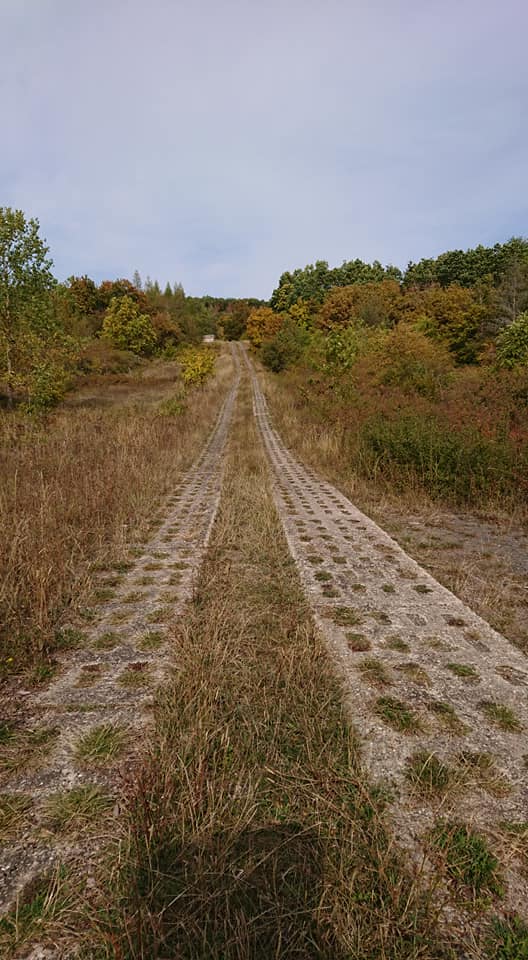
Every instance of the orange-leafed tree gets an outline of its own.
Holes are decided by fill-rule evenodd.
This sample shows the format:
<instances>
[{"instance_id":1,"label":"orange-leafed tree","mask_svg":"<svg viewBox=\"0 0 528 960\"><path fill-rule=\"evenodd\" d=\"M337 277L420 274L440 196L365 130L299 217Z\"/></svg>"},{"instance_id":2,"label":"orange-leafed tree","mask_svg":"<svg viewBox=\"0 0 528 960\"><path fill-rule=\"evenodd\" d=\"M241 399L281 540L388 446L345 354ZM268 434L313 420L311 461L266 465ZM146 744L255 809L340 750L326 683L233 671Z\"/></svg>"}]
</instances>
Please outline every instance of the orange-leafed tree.
<instances>
[{"instance_id":1,"label":"orange-leafed tree","mask_svg":"<svg viewBox=\"0 0 528 960\"><path fill-rule=\"evenodd\" d=\"M386 280L378 282L370 282L334 288L330 291L320 309L317 318L317 323L322 329L330 330L352 324L360 324L373 327L393 327L400 319L403 306L403 299L399 282L393 280Z\"/></svg>"}]
</instances>

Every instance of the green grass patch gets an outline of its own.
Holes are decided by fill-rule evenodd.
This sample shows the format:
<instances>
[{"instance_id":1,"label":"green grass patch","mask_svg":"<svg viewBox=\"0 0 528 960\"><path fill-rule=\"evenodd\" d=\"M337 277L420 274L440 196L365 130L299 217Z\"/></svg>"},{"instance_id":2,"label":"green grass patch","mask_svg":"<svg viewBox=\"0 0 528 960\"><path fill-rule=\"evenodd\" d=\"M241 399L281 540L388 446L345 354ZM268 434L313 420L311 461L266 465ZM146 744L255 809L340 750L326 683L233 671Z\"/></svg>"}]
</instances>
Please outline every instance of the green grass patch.
<instances>
[{"instance_id":1,"label":"green grass patch","mask_svg":"<svg viewBox=\"0 0 528 960\"><path fill-rule=\"evenodd\" d=\"M407 760L405 774L407 779L421 796L430 799L436 796L444 796L455 781L456 772L437 756L426 751L419 751Z\"/></svg>"},{"instance_id":2,"label":"green grass patch","mask_svg":"<svg viewBox=\"0 0 528 960\"><path fill-rule=\"evenodd\" d=\"M115 800L96 785L86 785L53 794L48 798L44 806L44 813L50 828L55 832L78 832L95 827L100 828L100 821L112 808Z\"/></svg>"},{"instance_id":3,"label":"green grass patch","mask_svg":"<svg viewBox=\"0 0 528 960\"><path fill-rule=\"evenodd\" d=\"M117 759L122 753L126 740L125 733L122 728L109 724L103 724L94 728L80 738L76 745L74 753L76 760L82 764L91 765L105 764Z\"/></svg>"},{"instance_id":4,"label":"green grass patch","mask_svg":"<svg viewBox=\"0 0 528 960\"><path fill-rule=\"evenodd\" d=\"M520 732L522 728L521 724L519 720L512 709L501 704L491 701L483 700L479 702L478 707L484 714L488 720L502 729L509 732Z\"/></svg>"},{"instance_id":5,"label":"green grass patch","mask_svg":"<svg viewBox=\"0 0 528 960\"><path fill-rule=\"evenodd\" d=\"M13 794L0 794L0 841L4 842L18 835L28 825L28 815L32 805L32 798L23 794Z\"/></svg>"},{"instance_id":6,"label":"green grass patch","mask_svg":"<svg viewBox=\"0 0 528 960\"><path fill-rule=\"evenodd\" d=\"M347 632L346 637L347 646L351 651L358 652L363 652L371 649L371 643L368 638L361 634L353 632Z\"/></svg>"},{"instance_id":7,"label":"green grass patch","mask_svg":"<svg viewBox=\"0 0 528 960\"><path fill-rule=\"evenodd\" d=\"M454 662L445 664L446 668L452 672L456 676L464 680L475 681L480 679L480 676L475 668L470 665Z\"/></svg>"},{"instance_id":8,"label":"green grass patch","mask_svg":"<svg viewBox=\"0 0 528 960\"><path fill-rule=\"evenodd\" d=\"M351 607L342 606L328 611L328 614L334 622L336 624L340 626L354 626L359 625L363 622L363 618L358 611Z\"/></svg>"},{"instance_id":9,"label":"green grass patch","mask_svg":"<svg viewBox=\"0 0 528 960\"><path fill-rule=\"evenodd\" d=\"M32 767L38 768L45 762L51 750L59 735L59 729L51 727L45 727L34 729L20 729L14 730L5 725L2 729L2 738L0 742L0 771L13 774Z\"/></svg>"},{"instance_id":10,"label":"green grass patch","mask_svg":"<svg viewBox=\"0 0 528 960\"><path fill-rule=\"evenodd\" d=\"M528 926L520 917L511 917L506 919L497 918L492 921L486 941L486 960L528 960Z\"/></svg>"},{"instance_id":11,"label":"green grass patch","mask_svg":"<svg viewBox=\"0 0 528 960\"><path fill-rule=\"evenodd\" d=\"M158 649L166 640L166 635L160 631L149 631L144 636L139 643L138 647L143 650L146 651Z\"/></svg>"},{"instance_id":12,"label":"green grass patch","mask_svg":"<svg viewBox=\"0 0 528 960\"><path fill-rule=\"evenodd\" d=\"M484 837L462 824L446 823L437 825L432 832L431 839L434 847L442 854L443 863L447 874L457 889L465 888L475 900L484 894L498 896L503 895L503 886L497 859L490 850Z\"/></svg>"},{"instance_id":13,"label":"green grass patch","mask_svg":"<svg viewBox=\"0 0 528 960\"><path fill-rule=\"evenodd\" d=\"M379 660L375 658L368 658L358 663L357 666L365 680L376 685L386 685L391 683L391 679L383 663Z\"/></svg>"},{"instance_id":14,"label":"green grass patch","mask_svg":"<svg viewBox=\"0 0 528 960\"><path fill-rule=\"evenodd\" d=\"M464 735L467 731L466 725L461 721L452 705L444 701L431 701L426 704L427 708L442 725L454 734L459 736Z\"/></svg>"},{"instance_id":15,"label":"green grass patch","mask_svg":"<svg viewBox=\"0 0 528 960\"><path fill-rule=\"evenodd\" d=\"M395 698L391 697L381 697L376 702L375 708L378 716L386 723L398 732L408 734L417 733L421 731L422 727L419 718L415 712L410 706Z\"/></svg>"}]
</instances>

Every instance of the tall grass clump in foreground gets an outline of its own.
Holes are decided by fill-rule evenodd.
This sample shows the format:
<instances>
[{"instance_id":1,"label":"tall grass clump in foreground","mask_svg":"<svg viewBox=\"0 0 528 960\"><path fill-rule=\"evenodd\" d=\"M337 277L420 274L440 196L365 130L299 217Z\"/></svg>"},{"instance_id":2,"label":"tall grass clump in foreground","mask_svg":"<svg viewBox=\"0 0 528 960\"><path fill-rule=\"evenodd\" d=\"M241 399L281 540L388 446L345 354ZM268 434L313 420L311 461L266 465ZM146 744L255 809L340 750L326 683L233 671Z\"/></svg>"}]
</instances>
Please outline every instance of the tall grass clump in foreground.
<instances>
[{"instance_id":1,"label":"tall grass clump in foreground","mask_svg":"<svg viewBox=\"0 0 528 960\"><path fill-rule=\"evenodd\" d=\"M228 382L231 366L227 357L219 363L219 376L198 391L191 391L176 416L168 416L155 399L166 395L154 378L144 380L129 387L123 403L105 406L104 386L101 391L101 408L63 408L46 418L36 419L6 412L0 420L0 527L2 534L0 545L0 675L52 650L57 623L66 611L74 612L89 596L92 570L98 562L123 559L131 539L143 536L161 498L198 454L213 423ZM174 371L169 386L174 390Z\"/></svg>"},{"instance_id":2,"label":"tall grass clump in foreground","mask_svg":"<svg viewBox=\"0 0 528 960\"><path fill-rule=\"evenodd\" d=\"M272 957L326 960L443 957L445 945L430 902L420 897L382 822L382 796L368 785L361 767L357 742L348 722L340 690L323 645L314 632L272 503L261 451L257 448L246 397L245 412L235 424L223 497L209 553L193 603L175 638L176 673L157 706L157 730L149 762L131 788L125 822L129 833L121 848L120 861L92 909L92 926L85 932L92 945L101 943L101 956L193 960L266 960Z\"/></svg>"}]
</instances>

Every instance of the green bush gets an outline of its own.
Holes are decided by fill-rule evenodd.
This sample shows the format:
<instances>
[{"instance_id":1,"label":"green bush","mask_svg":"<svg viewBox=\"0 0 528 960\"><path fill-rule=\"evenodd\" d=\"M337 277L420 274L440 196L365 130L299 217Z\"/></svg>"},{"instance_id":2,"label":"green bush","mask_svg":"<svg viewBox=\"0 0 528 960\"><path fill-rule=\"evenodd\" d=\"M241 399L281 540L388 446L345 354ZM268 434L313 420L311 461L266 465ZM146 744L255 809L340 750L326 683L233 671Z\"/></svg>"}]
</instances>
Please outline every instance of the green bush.
<instances>
[{"instance_id":1,"label":"green bush","mask_svg":"<svg viewBox=\"0 0 528 960\"><path fill-rule=\"evenodd\" d=\"M284 322L281 328L272 339L263 344L260 355L263 364L273 372L280 372L299 360L310 339L310 335L305 327L288 317Z\"/></svg>"},{"instance_id":2,"label":"green bush","mask_svg":"<svg viewBox=\"0 0 528 960\"><path fill-rule=\"evenodd\" d=\"M42 363L35 367L28 388L28 399L23 406L26 411L32 413L44 412L56 406L64 397L71 384L71 376L68 370L58 362L49 361Z\"/></svg>"},{"instance_id":3,"label":"green bush","mask_svg":"<svg viewBox=\"0 0 528 960\"><path fill-rule=\"evenodd\" d=\"M210 349L191 346L187 346L179 351L177 358L182 370L182 379L185 386L202 386L214 373L216 360L214 351Z\"/></svg>"},{"instance_id":4,"label":"green bush","mask_svg":"<svg viewBox=\"0 0 528 960\"><path fill-rule=\"evenodd\" d=\"M380 415L374 415L361 428L359 440L361 455L366 471L383 474L401 489L416 480L431 494L462 502L469 502L480 497L506 494L517 485L528 465L519 463L515 451L507 441L488 440L475 431L456 432L429 416L405 415L393 421Z\"/></svg>"},{"instance_id":5,"label":"green bush","mask_svg":"<svg viewBox=\"0 0 528 960\"><path fill-rule=\"evenodd\" d=\"M166 399L160 403L158 409L160 414L164 416L170 416L170 417L182 415L186 410L186 399L184 393Z\"/></svg>"},{"instance_id":6,"label":"green bush","mask_svg":"<svg viewBox=\"0 0 528 960\"><path fill-rule=\"evenodd\" d=\"M528 311L521 314L504 330L499 335L496 340L497 354L497 360L500 366L511 368L523 365L528 365Z\"/></svg>"}]
</instances>

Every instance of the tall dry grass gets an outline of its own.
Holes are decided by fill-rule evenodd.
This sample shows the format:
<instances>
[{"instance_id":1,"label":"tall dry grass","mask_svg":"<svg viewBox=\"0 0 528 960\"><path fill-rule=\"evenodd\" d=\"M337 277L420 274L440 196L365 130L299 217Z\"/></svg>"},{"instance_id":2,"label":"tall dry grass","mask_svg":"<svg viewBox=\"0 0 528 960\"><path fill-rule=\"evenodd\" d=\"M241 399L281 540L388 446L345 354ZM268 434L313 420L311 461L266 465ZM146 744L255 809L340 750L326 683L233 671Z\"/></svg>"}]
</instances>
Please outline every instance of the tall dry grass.
<instances>
[{"instance_id":1,"label":"tall dry grass","mask_svg":"<svg viewBox=\"0 0 528 960\"><path fill-rule=\"evenodd\" d=\"M92 384L90 406L66 406L45 419L38 420L4 413L0 422L0 531L0 666L5 673L24 665L52 648L58 621L87 602L96 564L124 558L131 543L145 537L157 509L179 475L198 454L212 426L231 376L231 362L227 353L219 360L217 377L203 388L190 392L184 410L176 416L162 415L157 401L180 391L181 385L175 380L177 367L173 365L171 379L152 377L120 384L117 403L114 387Z\"/></svg>"}]
</instances>

